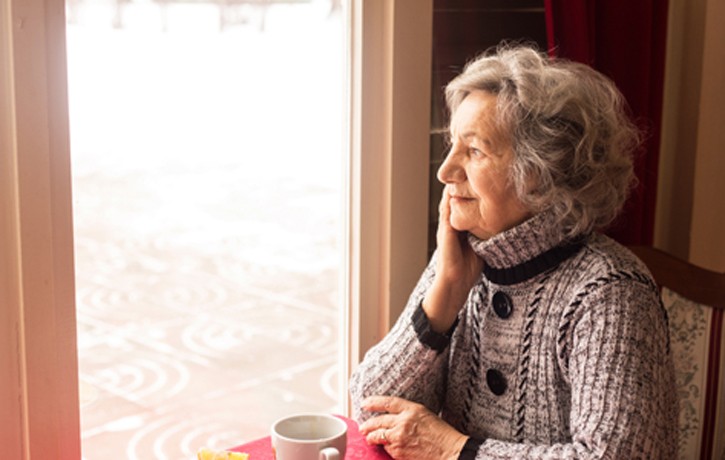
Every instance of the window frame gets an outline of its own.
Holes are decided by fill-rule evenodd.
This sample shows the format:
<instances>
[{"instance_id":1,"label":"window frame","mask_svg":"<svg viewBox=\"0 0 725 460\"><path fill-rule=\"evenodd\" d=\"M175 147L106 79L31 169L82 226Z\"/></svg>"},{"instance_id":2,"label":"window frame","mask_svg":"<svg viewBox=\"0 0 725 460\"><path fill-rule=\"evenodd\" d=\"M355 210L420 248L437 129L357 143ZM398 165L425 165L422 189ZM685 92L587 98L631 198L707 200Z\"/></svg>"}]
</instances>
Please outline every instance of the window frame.
<instances>
[{"instance_id":1,"label":"window frame","mask_svg":"<svg viewBox=\"0 0 725 460\"><path fill-rule=\"evenodd\" d=\"M3 370L0 416L4 456L21 459L37 458L80 459L80 443L73 252L73 244L65 37L65 3L61 0L7 0L0 5L0 88L0 188L2 195L0 202L0 284L0 303L2 307L0 366Z\"/></svg>"},{"instance_id":2,"label":"window frame","mask_svg":"<svg viewBox=\"0 0 725 460\"><path fill-rule=\"evenodd\" d=\"M343 283L346 308L343 329L347 335L343 375L348 377L370 347L380 340L398 317L427 260L428 230L428 198L431 64L433 0L350 0L349 83L349 154L346 235L346 277ZM347 377L341 383L342 401L347 399Z\"/></svg>"}]
</instances>

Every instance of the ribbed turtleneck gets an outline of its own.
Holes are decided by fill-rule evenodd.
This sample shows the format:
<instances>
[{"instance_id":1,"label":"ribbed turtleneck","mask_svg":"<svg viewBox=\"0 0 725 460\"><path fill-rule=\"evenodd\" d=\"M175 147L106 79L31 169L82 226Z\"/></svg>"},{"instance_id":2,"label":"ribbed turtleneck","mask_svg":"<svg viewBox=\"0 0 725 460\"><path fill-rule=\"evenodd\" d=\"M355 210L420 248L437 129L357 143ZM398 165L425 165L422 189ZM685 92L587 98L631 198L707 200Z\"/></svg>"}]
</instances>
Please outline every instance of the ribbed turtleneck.
<instances>
[{"instance_id":1,"label":"ribbed turtleneck","mask_svg":"<svg viewBox=\"0 0 725 460\"><path fill-rule=\"evenodd\" d=\"M482 240L471 234L467 235L469 242L474 251L484 262L484 275L492 282L503 285L510 285L525 281L555 267L578 251L583 246L582 238L573 242L564 240L556 227L553 215L547 211L536 215L522 223L487 240Z\"/></svg>"}]
</instances>

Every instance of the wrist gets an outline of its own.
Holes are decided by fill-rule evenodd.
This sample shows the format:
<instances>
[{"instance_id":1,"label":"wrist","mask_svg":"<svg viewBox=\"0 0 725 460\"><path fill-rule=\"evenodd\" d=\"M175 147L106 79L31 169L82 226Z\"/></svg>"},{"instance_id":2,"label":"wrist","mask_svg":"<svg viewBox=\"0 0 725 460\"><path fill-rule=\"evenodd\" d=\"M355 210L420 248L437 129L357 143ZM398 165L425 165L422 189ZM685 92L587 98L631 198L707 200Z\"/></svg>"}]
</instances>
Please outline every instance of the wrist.
<instances>
[{"instance_id":1,"label":"wrist","mask_svg":"<svg viewBox=\"0 0 725 460\"><path fill-rule=\"evenodd\" d=\"M439 333L444 333L450 329L458 317L458 313L465 303L467 296L467 292L464 294L454 292L448 287L434 282L426 294L421 305L430 323L431 329Z\"/></svg>"},{"instance_id":2,"label":"wrist","mask_svg":"<svg viewBox=\"0 0 725 460\"><path fill-rule=\"evenodd\" d=\"M453 332L457 324L457 318L445 333L440 333L433 330L429 320L421 304L413 313L411 318L413 327L420 342L439 353L443 352L449 345Z\"/></svg>"}]
</instances>

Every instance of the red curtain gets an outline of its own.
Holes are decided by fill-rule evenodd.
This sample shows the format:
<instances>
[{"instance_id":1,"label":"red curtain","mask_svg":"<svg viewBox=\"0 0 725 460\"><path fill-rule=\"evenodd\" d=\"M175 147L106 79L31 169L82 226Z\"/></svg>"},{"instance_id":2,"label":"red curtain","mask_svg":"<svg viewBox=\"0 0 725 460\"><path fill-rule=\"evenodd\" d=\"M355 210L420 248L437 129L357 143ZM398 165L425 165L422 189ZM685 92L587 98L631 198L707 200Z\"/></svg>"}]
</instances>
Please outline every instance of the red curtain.
<instances>
[{"instance_id":1,"label":"red curtain","mask_svg":"<svg viewBox=\"0 0 725 460\"><path fill-rule=\"evenodd\" d=\"M645 143L635 159L635 170L639 183L625 206L623 213L607 233L624 244L652 245L653 236L657 185L667 20L667 0L545 0L549 54L588 64L611 78L617 85L627 100L635 121L646 133Z\"/></svg>"}]
</instances>

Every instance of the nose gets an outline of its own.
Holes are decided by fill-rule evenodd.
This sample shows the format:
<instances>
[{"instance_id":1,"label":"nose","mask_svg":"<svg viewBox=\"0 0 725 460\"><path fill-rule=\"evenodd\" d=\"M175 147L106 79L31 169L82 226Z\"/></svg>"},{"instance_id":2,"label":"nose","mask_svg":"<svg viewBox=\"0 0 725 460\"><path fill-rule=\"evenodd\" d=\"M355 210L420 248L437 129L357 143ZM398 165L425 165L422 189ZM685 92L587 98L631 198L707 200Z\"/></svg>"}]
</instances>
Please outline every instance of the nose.
<instances>
[{"instance_id":1,"label":"nose","mask_svg":"<svg viewBox=\"0 0 725 460\"><path fill-rule=\"evenodd\" d=\"M455 145L451 147L451 148L448 154L439 168L437 172L437 179L442 183L447 184L464 182L465 178L465 170L462 163L463 159L462 160L463 155L458 152Z\"/></svg>"}]
</instances>

